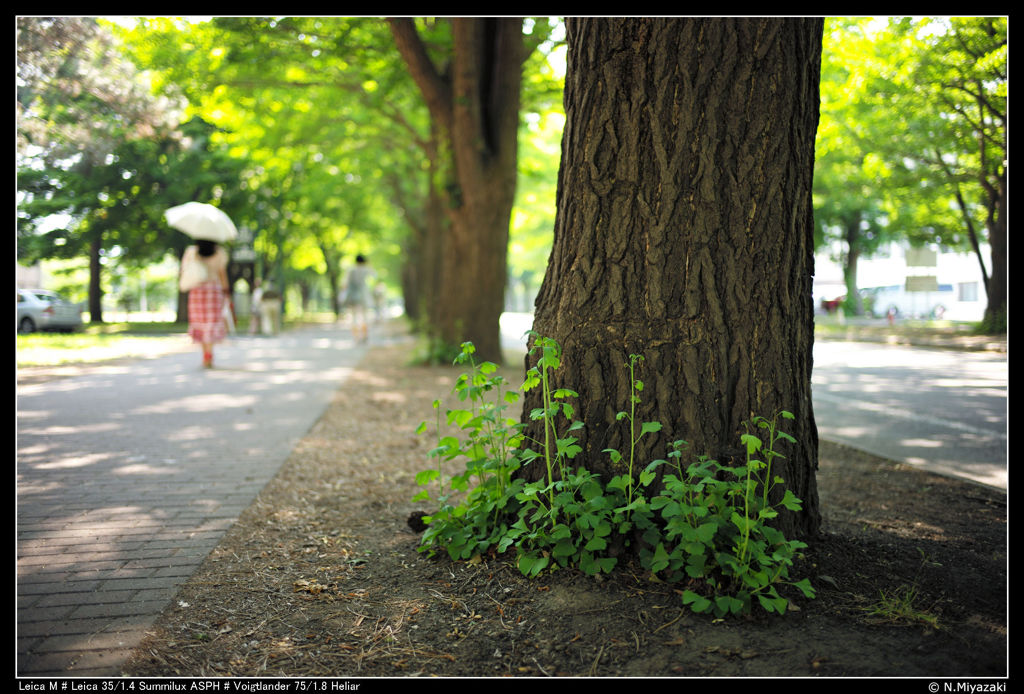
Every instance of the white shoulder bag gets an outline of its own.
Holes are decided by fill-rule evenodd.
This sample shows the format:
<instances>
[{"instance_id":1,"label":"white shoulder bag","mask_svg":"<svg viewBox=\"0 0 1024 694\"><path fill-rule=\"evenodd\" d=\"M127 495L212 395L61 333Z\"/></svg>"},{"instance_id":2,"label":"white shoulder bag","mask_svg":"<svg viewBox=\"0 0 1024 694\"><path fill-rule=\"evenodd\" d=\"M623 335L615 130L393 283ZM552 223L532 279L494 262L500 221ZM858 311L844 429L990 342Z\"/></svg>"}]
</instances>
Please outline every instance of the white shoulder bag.
<instances>
[{"instance_id":1,"label":"white shoulder bag","mask_svg":"<svg viewBox=\"0 0 1024 694\"><path fill-rule=\"evenodd\" d=\"M186 251L182 259L181 272L179 284L181 292L187 292L204 282L208 280L208 274L206 266L196 258L195 248L189 247Z\"/></svg>"}]
</instances>

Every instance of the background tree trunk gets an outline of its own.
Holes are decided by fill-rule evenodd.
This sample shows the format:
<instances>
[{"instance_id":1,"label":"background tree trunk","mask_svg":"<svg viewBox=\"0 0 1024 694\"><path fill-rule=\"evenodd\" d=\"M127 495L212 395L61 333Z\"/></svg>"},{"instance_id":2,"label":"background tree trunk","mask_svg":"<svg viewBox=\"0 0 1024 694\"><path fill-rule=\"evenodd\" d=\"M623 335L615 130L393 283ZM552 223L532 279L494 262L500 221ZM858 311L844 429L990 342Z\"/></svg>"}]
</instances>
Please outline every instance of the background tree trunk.
<instances>
[{"instance_id":1,"label":"background tree trunk","mask_svg":"<svg viewBox=\"0 0 1024 694\"><path fill-rule=\"evenodd\" d=\"M536 307L535 330L563 345L563 367L556 375L556 386L578 390L577 417L585 423L581 459L591 470L613 474L605 448L626 448L628 429L614 418L629 402L629 376L625 366L633 352L646 358L638 377L645 382L638 420L662 422L662 433L642 440L641 461L664 458L668 441L685 439L691 456L706 454L722 462L742 458L739 437L746 419L787 409L797 417L782 426L798 443L781 451L787 459L775 468L804 503L804 511L781 519L780 528L794 535L812 536L820 524L815 474L819 441L811 405L813 231L811 198L823 21L816 19L655 19L567 19L568 65L564 99L566 113L554 245ZM531 390L523 412L540 405Z\"/></svg>"},{"instance_id":2,"label":"background tree trunk","mask_svg":"<svg viewBox=\"0 0 1024 694\"><path fill-rule=\"evenodd\" d=\"M1006 174L1004 168L996 177L996 184L985 187L989 195L989 212L987 223L991 253L992 271L988 279L986 288L988 301L983 322L986 329L994 333L1005 333L1007 329L1007 295L1008 291L1007 268L1007 209Z\"/></svg>"},{"instance_id":3,"label":"background tree trunk","mask_svg":"<svg viewBox=\"0 0 1024 694\"><path fill-rule=\"evenodd\" d=\"M413 78L422 92L432 118L443 134L451 160L445 189L450 226L443 241L444 266L439 277L437 303L431 312L439 338L452 347L466 340L474 342L479 358L502 362L499 321L504 304L509 224L516 186L518 132L522 66L525 54L521 19L495 18L454 18L451 63L444 70L433 64L410 19L391 20L392 34Z\"/></svg>"},{"instance_id":4,"label":"background tree trunk","mask_svg":"<svg viewBox=\"0 0 1024 694\"><path fill-rule=\"evenodd\" d=\"M440 318L440 280L445 266L444 246L448 227L448 222L443 210L444 204L441 196L433 185L429 185L423 205L421 218L409 222L414 232L410 244L407 272L408 285L405 298L407 315L413 320L419 330L432 338L436 338L436 327Z\"/></svg>"},{"instance_id":5,"label":"background tree trunk","mask_svg":"<svg viewBox=\"0 0 1024 694\"><path fill-rule=\"evenodd\" d=\"M844 281L846 288L846 298L843 306L844 310L853 315L860 316L864 315L864 304L858 288L858 266L861 253L861 225L862 217L860 213L854 213L846 222L845 234L847 250L843 267Z\"/></svg>"},{"instance_id":6,"label":"background tree trunk","mask_svg":"<svg viewBox=\"0 0 1024 694\"><path fill-rule=\"evenodd\" d=\"M99 324L104 322L102 311L102 273L101 252L103 245L100 233L93 231L93 237L89 243L89 269L88 302L91 323Z\"/></svg>"}]
</instances>

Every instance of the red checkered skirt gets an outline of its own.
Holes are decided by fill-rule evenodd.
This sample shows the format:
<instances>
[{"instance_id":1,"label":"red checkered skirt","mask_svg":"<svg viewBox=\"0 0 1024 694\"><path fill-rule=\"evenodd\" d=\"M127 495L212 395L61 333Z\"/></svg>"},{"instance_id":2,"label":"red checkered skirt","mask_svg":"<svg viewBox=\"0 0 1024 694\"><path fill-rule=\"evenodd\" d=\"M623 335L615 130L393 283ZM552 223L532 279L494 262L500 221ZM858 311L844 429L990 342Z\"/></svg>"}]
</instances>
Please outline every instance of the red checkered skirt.
<instances>
[{"instance_id":1,"label":"red checkered skirt","mask_svg":"<svg viewBox=\"0 0 1024 694\"><path fill-rule=\"evenodd\" d=\"M224 305L225 299L222 288L218 282L206 282L195 287L189 291L188 300L189 333L194 343L216 343L224 339L226 335L226 323L224 317Z\"/></svg>"}]
</instances>

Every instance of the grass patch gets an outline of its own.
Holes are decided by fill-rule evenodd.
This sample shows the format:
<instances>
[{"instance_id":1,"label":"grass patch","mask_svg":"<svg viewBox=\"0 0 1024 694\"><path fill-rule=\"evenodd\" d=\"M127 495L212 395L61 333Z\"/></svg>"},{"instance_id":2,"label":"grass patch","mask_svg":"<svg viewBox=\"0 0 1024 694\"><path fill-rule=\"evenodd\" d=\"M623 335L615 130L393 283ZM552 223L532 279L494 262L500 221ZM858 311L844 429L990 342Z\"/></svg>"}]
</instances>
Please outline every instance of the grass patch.
<instances>
[{"instance_id":1,"label":"grass patch","mask_svg":"<svg viewBox=\"0 0 1024 694\"><path fill-rule=\"evenodd\" d=\"M129 357L149 356L174 351L187 344L184 327L178 326L176 332L170 332L167 328L137 331L125 326L113 325L90 326L80 333L64 334L36 333L17 336L17 367L44 366L55 366L76 363L93 363Z\"/></svg>"},{"instance_id":2,"label":"grass patch","mask_svg":"<svg viewBox=\"0 0 1024 694\"><path fill-rule=\"evenodd\" d=\"M820 336L848 335L852 334L875 335L891 335L911 337L943 337L978 334L978 323L960 322L948 320L918 320L902 319L892 326L883 321L862 322L857 318L848 318L845 322L841 322L836 315L817 315L815 319L815 333Z\"/></svg>"},{"instance_id":3,"label":"grass patch","mask_svg":"<svg viewBox=\"0 0 1024 694\"><path fill-rule=\"evenodd\" d=\"M921 595L916 578L910 586L904 584L893 590L882 590L878 601L863 609L870 620L876 623L903 624L920 624L936 630L940 628L938 615L932 609L920 606ZM929 558L920 548L921 562L918 574L930 567L942 566Z\"/></svg>"},{"instance_id":4,"label":"grass patch","mask_svg":"<svg viewBox=\"0 0 1024 694\"><path fill-rule=\"evenodd\" d=\"M938 616L930 610L919 606L920 597L918 589L914 586L903 586L895 590L889 591L882 591L878 601L864 610L872 621L879 623L900 624L920 624L936 630L940 629Z\"/></svg>"},{"instance_id":5,"label":"grass patch","mask_svg":"<svg viewBox=\"0 0 1024 694\"><path fill-rule=\"evenodd\" d=\"M41 332L17 335L17 367L54 366L82 363L94 363L118 359L160 355L190 347L186 323L148 321L144 322L121 322L87 323L80 331L72 333L55 333ZM336 320L333 313L310 313L303 316L284 320L283 330L312 325L332 324ZM243 335L248 333L248 318L242 318L236 326L237 333Z\"/></svg>"}]
</instances>

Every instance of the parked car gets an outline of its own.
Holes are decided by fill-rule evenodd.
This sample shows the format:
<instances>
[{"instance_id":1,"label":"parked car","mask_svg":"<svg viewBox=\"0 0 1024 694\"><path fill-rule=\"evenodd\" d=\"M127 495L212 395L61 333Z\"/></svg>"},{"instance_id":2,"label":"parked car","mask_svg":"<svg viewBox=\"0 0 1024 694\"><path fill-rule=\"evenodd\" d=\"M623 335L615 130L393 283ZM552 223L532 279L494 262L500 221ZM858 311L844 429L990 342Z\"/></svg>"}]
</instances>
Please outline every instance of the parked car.
<instances>
[{"instance_id":1,"label":"parked car","mask_svg":"<svg viewBox=\"0 0 1024 694\"><path fill-rule=\"evenodd\" d=\"M74 331L82 326L81 306L67 301L53 291L36 289L17 289L17 328L19 333L28 333L40 330Z\"/></svg>"},{"instance_id":2,"label":"parked car","mask_svg":"<svg viewBox=\"0 0 1024 694\"><path fill-rule=\"evenodd\" d=\"M901 285L867 288L860 291L871 314L879 318L887 317L892 312L893 317L904 318L930 318L941 319L949 306L957 302L953 284L939 284L936 291L919 291L909 292Z\"/></svg>"}]
</instances>

